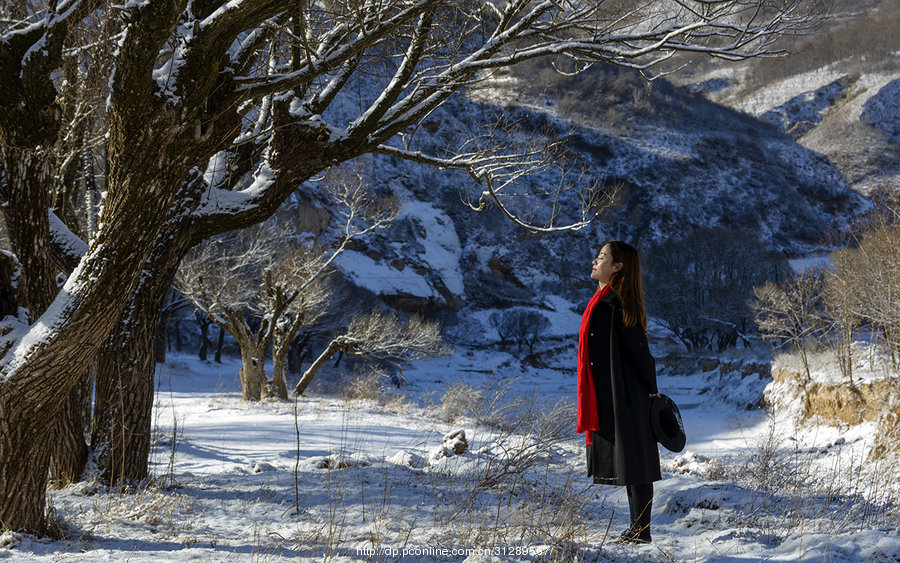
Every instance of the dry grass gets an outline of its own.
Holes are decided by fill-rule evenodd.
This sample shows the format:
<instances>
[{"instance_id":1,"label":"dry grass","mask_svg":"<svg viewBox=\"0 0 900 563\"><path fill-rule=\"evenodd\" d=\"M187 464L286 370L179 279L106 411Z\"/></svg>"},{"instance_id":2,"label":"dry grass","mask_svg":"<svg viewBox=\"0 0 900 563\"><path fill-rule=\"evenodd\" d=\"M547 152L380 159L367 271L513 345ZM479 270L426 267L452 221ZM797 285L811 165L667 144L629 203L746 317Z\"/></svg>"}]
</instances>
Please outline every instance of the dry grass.
<instances>
[{"instance_id":1,"label":"dry grass","mask_svg":"<svg viewBox=\"0 0 900 563\"><path fill-rule=\"evenodd\" d=\"M741 501L737 503L736 522L747 534L764 536L777 543L793 534L815 531L838 535L873 529L896 529L900 523L900 506L896 498L896 483L900 481L900 469L896 464L872 463L862 454L857 455L837 444L830 451L800 447L773 419L767 433L751 448L748 456L720 461L719 478L742 487Z\"/></svg>"},{"instance_id":2,"label":"dry grass","mask_svg":"<svg viewBox=\"0 0 900 563\"><path fill-rule=\"evenodd\" d=\"M900 447L900 393L895 392L893 399L893 403L883 411L878 423L874 446L871 453L871 459L878 460L888 458L892 451L895 455Z\"/></svg>"}]
</instances>

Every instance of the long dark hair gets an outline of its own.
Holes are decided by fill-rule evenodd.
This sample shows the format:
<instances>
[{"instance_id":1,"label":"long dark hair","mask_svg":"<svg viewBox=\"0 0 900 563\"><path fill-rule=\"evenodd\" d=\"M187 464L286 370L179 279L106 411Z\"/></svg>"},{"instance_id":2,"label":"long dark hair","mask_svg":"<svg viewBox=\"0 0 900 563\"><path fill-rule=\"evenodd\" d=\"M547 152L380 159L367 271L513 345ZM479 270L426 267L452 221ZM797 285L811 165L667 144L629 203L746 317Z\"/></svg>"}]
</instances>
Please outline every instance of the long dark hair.
<instances>
[{"instance_id":1,"label":"long dark hair","mask_svg":"<svg viewBox=\"0 0 900 563\"><path fill-rule=\"evenodd\" d=\"M638 253L634 247L622 241L614 240L603 244L609 247L613 262L622 264L622 268L612 274L609 281L610 284L622 303L624 324L629 327L640 325L646 332L647 328L647 320L642 289L642 280L640 260Z\"/></svg>"}]
</instances>

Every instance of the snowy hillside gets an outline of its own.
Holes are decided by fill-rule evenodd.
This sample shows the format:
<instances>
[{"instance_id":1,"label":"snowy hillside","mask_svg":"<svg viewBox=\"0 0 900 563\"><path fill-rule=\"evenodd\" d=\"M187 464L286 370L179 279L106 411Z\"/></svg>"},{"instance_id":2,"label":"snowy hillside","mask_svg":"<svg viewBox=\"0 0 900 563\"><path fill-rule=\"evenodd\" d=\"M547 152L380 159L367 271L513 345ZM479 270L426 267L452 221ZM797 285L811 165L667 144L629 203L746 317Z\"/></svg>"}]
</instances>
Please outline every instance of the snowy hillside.
<instances>
[{"instance_id":1,"label":"snowy hillside","mask_svg":"<svg viewBox=\"0 0 900 563\"><path fill-rule=\"evenodd\" d=\"M840 67L822 69L776 83L736 102L738 107L780 125L802 145L825 155L836 164L854 188L864 194L881 185L897 187L899 183L900 127L900 72L884 72L852 74Z\"/></svg>"},{"instance_id":2,"label":"snowy hillside","mask_svg":"<svg viewBox=\"0 0 900 563\"><path fill-rule=\"evenodd\" d=\"M900 104L900 42L895 31L900 20L900 5L894 0L868 0L864 2L837 2L833 7L835 11L822 28L811 34L782 40L778 46L793 54L783 59L751 60L734 65L704 65L700 70L677 75L675 79L681 84L702 91L711 100L772 122L797 139L801 145L825 156L836 166L854 189L865 194L876 188L900 188L900 113L896 110Z\"/></svg>"},{"instance_id":3,"label":"snowy hillside","mask_svg":"<svg viewBox=\"0 0 900 563\"><path fill-rule=\"evenodd\" d=\"M454 96L414 133L411 149L439 155L458 145L461 134L481 134L501 116L511 125L495 135L498 143L512 145L525 136L561 141L574 167L584 171L581 184L599 179L618 188L615 206L582 231L542 235L528 234L504 218L496 208L474 213L462 200L477 200L483 188L463 172L440 169L375 154L360 163L365 180L381 193L394 193L402 203L401 215L388 232L367 238L339 260L338 267L348 281L395 308L428 313L462 311L448 321L465 326L456 334L472 342L492 338L484 325L468 317L473 311L523 305L545 309L545 295L566 298L574 308L584 301L585 269L602 241L619 237L640 246L683 236L698 228L711 227L739 230L773 253L805 254L820 248L829 231L844 229L847 220L867 205L828 159L801 146L775 126L711 102L701 96L659 80L648 95L642 78L622 70L597 68L576 79L582 82L561 82L542 88L521 77L546 74L537 69L526 69L484 80L464 95ZM560 179L543 169L511 188L526 197L521 205L562 209L561 223L574 219L579 203L575 193L552 199L539 195ZM615 84L622 92L612 97L592 94L592 84ZM340 126L340 112L330 118Z\"/></svg>"}]
</instances>

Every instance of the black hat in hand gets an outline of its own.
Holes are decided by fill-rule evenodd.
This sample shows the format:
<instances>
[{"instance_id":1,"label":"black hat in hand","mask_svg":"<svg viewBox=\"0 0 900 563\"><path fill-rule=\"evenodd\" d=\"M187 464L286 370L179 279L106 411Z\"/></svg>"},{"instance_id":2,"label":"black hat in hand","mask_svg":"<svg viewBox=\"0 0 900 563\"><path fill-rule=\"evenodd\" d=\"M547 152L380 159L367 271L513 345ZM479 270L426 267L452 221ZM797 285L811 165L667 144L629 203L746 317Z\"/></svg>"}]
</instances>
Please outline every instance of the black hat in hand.
<instances>
[{"instance_id":1,"label":"black hat in hand","mask_svg":"<svg viewBox=\"0 0 900 563\"><path fill-rule=\"evenodd\" d=\"M651 424L656 440L668 450L677 453L684 449L686 442L686 437L682 420L678 407L670 397L661 394L651 397L650 409Z\"/></svg>"}]
</instances>

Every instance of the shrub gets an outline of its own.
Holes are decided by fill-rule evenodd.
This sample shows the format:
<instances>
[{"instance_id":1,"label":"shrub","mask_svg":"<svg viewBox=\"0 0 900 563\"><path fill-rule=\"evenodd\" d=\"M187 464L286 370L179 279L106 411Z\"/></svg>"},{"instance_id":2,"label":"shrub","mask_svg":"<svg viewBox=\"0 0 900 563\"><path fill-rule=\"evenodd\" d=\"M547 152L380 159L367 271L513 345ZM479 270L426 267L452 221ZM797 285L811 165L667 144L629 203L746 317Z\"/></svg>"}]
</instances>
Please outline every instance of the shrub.
<instances>
[{"instance_id":1,"label":"shrub","mask_svg":"<svg viewBox=\"0 0 900 563\"><path fill-rule=\"evenodd\" d=\"M773 343L775 347L789 345L799 352L807 377L810 378L808 355L810 348L821 336L825 327L823 323L824 316L822 295L824 284L824 270L812 267L781 284L769 282L762 286L754 288L754 299L749 302L754 312L756 324L763 338Z\"/></svg>"},{"instance_id":2,"label":"shrub","mask_svg":"<svg viewBox=\"0 0 900 563\"><path fill-rule=\"evenodd\" d=\"M527 346L530 354L534 351L534 347L543 337L551 326L548 318L540 312L526 309L511 309L506 311L492 313L489 318L489 323L497 332L500 339L501 346L505 346L513 339L517 344L517 349L521 351L523 346Z\"/></svg>"}]
</instances>

